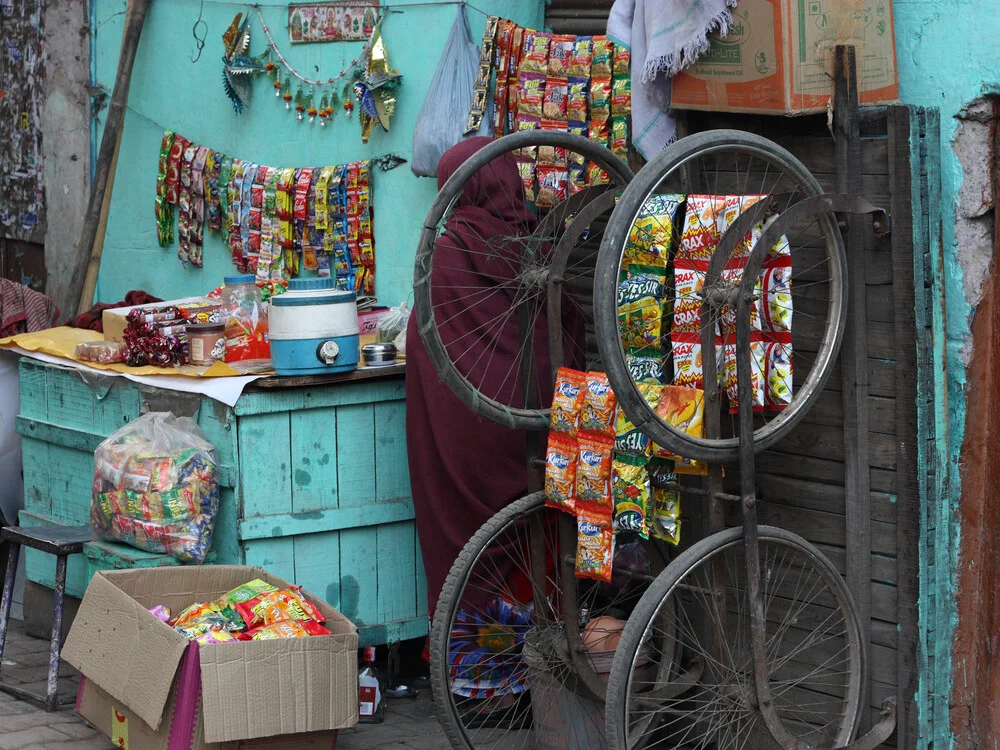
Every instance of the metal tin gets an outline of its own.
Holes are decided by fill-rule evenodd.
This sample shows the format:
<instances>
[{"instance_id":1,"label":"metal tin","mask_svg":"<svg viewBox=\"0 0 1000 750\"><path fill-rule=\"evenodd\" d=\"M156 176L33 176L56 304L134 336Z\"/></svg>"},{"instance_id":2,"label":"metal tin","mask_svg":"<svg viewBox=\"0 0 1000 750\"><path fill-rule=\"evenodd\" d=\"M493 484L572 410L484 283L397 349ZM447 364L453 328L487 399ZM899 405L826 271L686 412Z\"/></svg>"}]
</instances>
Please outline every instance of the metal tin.
<instances>
[{"instance_id":1,"label":"metal tin","mask_svg":"<svg viewBox=\"0 0 1000 750\"><path fill-rule=\"evenodd\" d=\"M361 351L364 364L369 367L389 366L395 363L397 355L397 349L395 345L391 343L371 343L363 346Z\"/></svg>"}]
</instances>

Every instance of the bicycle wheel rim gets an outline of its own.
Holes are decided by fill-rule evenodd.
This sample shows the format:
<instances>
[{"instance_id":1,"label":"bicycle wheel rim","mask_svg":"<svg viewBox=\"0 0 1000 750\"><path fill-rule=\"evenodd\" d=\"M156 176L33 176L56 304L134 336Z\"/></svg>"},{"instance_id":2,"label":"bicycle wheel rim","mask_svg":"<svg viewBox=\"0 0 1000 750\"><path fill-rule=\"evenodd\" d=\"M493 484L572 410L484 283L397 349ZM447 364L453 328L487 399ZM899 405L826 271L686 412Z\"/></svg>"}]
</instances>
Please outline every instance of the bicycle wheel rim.
<instances>
[{"instance_id":1,"label":"bicycle wheel rim","mask_svg":"<svg viewBox=\"0 0 1000 750\"><path fill-rule=\"evenodd\" d=\"M469 375L469 368L488 367L489 357L481 352L479 359L472 353L458 366L455 360L467 356L464 352L456 356L452 351L456 341L444 342L440 329L442 321L435 313L434 286L432 282L436 244L443 222L462 194L463 186L480 170L486 168L495 160L523 149L552 147L578 154L602 168L615 186L624 187L633 176L629 168L609 150L582 137L559 132L529 131L507 136L490 143L467 160L443 185L424 222L414 268L414 310L421 339L438 374L463 404L482 416L511 428L538 430L548 428L548 404L541 403L531 408L516 402L517 390L515 385L511 399L483 392L482 383ZM536 293L541 294L541 303L535 309L535 316L544 315L545 284L541 283L530 293L533 302ZM571 196L546 214L551 217L568 210L567 205L573 200ZM562 228L552 221L552 241L556 240ZM486 298L474 299L466 309L467 313ZM514 295L513 300L523 304L527 297ZM534 321L527 321L527 327L534 332ZM487 335L496 330L483 324ZM525 357L531 352L518 352L518 358ZM517 374L508 372L513 384ZM548 321L549 327L560 324L556 321Z\"/></svg>"},{"instance_id":2,"label":"bicycle wheel rim","mask_svg":"<svg viewBox=\"0 0 1000 750\"><path fill-rule=\"evenodd\" d=\"M726 565L726 610L722 618L717 605L711 623L724 622L725 635L719 652L706 645L711 637L692 632L694 591L707 587L717 568L707 569L725 557L742 558L744 547L742 528L733 528L703 540L679 557L648 591L625 630L613 667L609 687L606 720L614 747L632 749L642 741L645 748L672 747L672 742L691 748L718 747L743 747L749 736L761 738L765 746L772 741L754 705L755 693L749 643L749 620L746 605L734 607L733 594L746 593L739 585L739 568ZM846 746L858 729L867 678L867 659L861 624L850 594L833 565L809 543L788 531L764 526L759 528L764 575L771 569L773 579L764 581L765 616L768 623L767 656L778 671L769 670L775 709L790 732L819 749ZM650 637L648 631L662 606L681 607L681 592L687 596L687 606L679 629L689 657L695 652L705 666L697 688L670 702L641 699L650 686L637 678L638 643ZM650 710L665 718L657 726L658 737L629 735L629 724L639 710ZM796 561L807 562L811 576L794 578L774 576L776 562ZM792 580L801 585L794 589L795 596L811 597L812 603L785 612L783 622L776 622L782 615ZM812 661L814 673L791 678L786 675L803 664L800 672L809 669ZM707 606L709 594L702 594L702 603ZM725 680L716 677L730 669ZM792 647L782 650L786 638ZM691 639L701 640L693 649Z\"/></svg>"},{"instance_id":3,"label":"bicycle wheel rim","mask_svg":"<svg viewBox=\"0 0 1000 750\"><path fill-rule=\"evenodd\" d=\"M623 194L612 216L602 246L595 283L595 324L603 362L620 404L633 423L659 445L679 455L697 460L723 462L738 459L739 436L706 438L690 435L668 424L657 415L654 406L646 402L629 372L619 324L617 294L625 246L641 213L660 185L699 158L730 151L780 167L779 175L770 182L777 185L783 180L797 186L799 198L822 193L819 183L798 160L783 148L763 138L736 131L710 131L683 139L663 151L640 172ZM841 236L832 217L827 215L814 220L823 236L828 288L822 335L804 382L796 386L790 405L754 433L754 450L758 452L776 443L803 419L829 378L841 343L847 309L846 261ZM794 282L791 286L793 297L797 294Z\"/></svg>"}]
</instances>

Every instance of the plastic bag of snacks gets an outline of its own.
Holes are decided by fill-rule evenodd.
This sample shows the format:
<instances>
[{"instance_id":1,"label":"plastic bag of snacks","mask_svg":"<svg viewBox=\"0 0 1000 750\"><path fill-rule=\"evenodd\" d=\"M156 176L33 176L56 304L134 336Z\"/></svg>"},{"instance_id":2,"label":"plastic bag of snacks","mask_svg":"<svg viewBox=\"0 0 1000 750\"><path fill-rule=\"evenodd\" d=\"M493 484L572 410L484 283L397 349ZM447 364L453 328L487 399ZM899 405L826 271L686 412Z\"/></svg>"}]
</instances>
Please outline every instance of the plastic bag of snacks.
<instances>
[{"instance_id":1,"label":"plastic bag of snacks","mask_svg":"<svg viewBox=\"0 0 1000 750\"><path fill-rule=\"evenodd\" d=\"M210 547L219 504L216 451L194 421L168 413L151 412L129 423L111 435L96 448L91 513L91 523L97 538L120 542L154 553L166 553L183 562L202 563Z\"/></svg>"}]
</instances>

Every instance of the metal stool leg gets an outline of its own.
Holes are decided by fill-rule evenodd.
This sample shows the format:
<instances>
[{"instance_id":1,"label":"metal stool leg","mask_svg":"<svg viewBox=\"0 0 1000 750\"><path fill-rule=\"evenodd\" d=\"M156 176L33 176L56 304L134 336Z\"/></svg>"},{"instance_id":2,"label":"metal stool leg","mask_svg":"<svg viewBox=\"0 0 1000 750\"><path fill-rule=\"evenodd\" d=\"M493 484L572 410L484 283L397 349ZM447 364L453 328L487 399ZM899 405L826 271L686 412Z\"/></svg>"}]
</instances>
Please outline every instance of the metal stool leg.
<instances>
[{"instance_id":1,"label":"metal stool leg","mask_svg":"<svg viewBox=\"0 0 1000 750\"><path fill-rule=\"evenodd\" d=\"M21 545L12 541L9 552L8 565L6 573L2 599L0 603L0 664L2 664L3 653L8 626L9 616L13 595L13 591Z\"/></svg>"},{"instance_id":2,"label":"metal stool leg","mask_svg":"<svg viewBox=\"0 0 1000 750\"><path fill-rule=\"evenodd\" d=\"M63 602L66 579L67 556L60 554L57 558L57 566L54 593L54 606L50 647L49 667L46 700L46 711L55 711L58 707L58 683L61 647L61 634L63 614Z\"/></svg>"}]
</instances>

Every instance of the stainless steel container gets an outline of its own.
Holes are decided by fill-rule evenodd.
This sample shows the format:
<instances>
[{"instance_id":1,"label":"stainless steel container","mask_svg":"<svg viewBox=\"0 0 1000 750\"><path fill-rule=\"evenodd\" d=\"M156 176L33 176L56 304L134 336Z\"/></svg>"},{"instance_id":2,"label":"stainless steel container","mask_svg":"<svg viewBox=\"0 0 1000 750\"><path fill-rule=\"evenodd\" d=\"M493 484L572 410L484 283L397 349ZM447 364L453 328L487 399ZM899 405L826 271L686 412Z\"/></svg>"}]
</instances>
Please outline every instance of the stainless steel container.
<instances>
[{"instance_id":1,"label":"stainless steel container","mask_svg":"<svg viewBox=\"0 0 1000 750\"><path fill-rule=\"evenodd\" d=\"M391 365L395 363L397 355L397 349L395 345L391 343L371 343L363 346L361 352L364 365L370 367L378 367Z\"/></svg>"}]
</instances>

